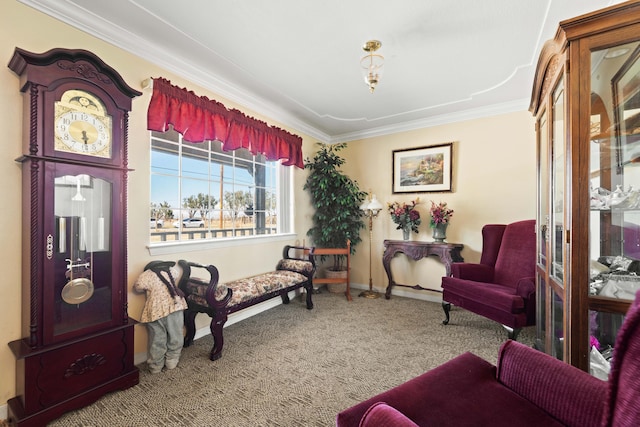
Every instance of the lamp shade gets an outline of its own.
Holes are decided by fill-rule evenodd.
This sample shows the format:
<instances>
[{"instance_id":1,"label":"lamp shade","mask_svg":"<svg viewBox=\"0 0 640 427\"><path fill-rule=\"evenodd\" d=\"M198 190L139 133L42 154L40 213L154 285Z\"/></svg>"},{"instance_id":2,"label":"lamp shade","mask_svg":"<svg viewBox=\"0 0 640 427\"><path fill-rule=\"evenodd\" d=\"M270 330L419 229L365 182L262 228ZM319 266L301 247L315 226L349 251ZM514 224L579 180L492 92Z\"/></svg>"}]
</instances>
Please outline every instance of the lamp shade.
<instances>
[{"instance_id":1,"label":"lamp shade","mask_svg":"<svg viewBox=\"0 0 640 427\"><path fill-rule=\"evenodd\" d=\"M383 71L384 59L382 55L372 53L363 57L361 61L362 70L365 83L370 87L371 92L373 92L377 86L382 76Z\"/></svg>"},{"instance_id":2,"label":"lamp shade","mask_svg":"<svg viewBox=\"0 0 640 427\"><path fill-rule=\"evenodd\" d=\"M369 86L371 94L373 93L378 84L382 74L384 62L384 58L382 55L375 53L382 45L380 41L376 40L368 40L363 47L363 50L368 53L361 59L361 65L365 83Z\"/></svg>"},{"instance_id":3,"label":"lamp shade","mask_svg":"<svg viewBox=\"0 0 640 427\"><path fill-rule=\"evenodd\" d=\"M375 195L372 195L371 199L369 200L364 202L360 207L361 210L369 210L373 212L377 212L383 208L382 204L380 203Z\"/></svg>"}]
</instances>

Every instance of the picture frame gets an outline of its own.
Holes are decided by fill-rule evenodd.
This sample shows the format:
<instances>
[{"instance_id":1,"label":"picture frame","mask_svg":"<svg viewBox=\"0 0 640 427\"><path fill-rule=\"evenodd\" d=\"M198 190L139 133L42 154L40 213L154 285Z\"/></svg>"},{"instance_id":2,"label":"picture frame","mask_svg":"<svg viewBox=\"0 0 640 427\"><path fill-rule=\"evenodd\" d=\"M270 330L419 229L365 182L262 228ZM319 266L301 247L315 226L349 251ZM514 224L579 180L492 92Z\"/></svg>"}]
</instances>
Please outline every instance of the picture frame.
<instances>
[{"instance_id":1,"label":"picture frame","mask_svg":"<svg viewBox=\"0 0 640 427\"><path fill-rule=\"evenodd\" d=\"M453 142L434 145L392 151L392 193L448 192L452 192L453 164Z\"/></svg>"}]
</instances>

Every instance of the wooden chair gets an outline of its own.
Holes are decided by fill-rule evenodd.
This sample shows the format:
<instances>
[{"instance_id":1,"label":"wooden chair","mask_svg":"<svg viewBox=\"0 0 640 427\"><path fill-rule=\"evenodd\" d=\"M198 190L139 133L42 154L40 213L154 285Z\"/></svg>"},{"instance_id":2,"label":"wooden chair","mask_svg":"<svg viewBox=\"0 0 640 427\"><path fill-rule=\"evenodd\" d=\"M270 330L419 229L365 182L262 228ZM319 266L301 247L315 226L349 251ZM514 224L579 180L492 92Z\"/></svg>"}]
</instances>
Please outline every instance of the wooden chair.
<instances>
[{"instance_id":1,"label":"wooden chair","mask_svg":"<svg viewBox=\"0 0 640 427\"><path fill-rule=\"evenodd\" d=\"M351 249L350 251L351 244L350 240L347 240L346 248L311 248L311 254L314 258L323 256L334 255L342 255L346 256L346 277L340 278L313 278L313 285L330 284L346 283L346 288L345 295L348 301L353 301L350 292L350 261ZM317 258L316 259L316 266L317 264Z\"/></svg>"}]
</instances>

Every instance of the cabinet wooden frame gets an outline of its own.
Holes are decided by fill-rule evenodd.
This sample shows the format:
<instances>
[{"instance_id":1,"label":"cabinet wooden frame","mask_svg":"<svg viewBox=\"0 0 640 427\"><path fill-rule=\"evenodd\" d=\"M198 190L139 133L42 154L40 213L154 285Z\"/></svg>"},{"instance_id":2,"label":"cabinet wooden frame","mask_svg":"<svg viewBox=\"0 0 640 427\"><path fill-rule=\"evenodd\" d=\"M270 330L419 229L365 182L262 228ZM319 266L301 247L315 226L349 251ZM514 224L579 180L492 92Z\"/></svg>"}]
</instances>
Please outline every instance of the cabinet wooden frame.
<instances>
[{"instance_id":1,"label":"cabinet wooden frame","mask_svg":"<svg viewBox=\"0 0 640 427\"><path fill-rule=\"evenodd\" d=\"M591 270L590 262L596 254L616 254L621 251L622 231L614 227L618 213L613 210L592 211L591 206L591 185L595 176L602 188L613 190L620 184L616 165L621 166L615 157L616 153L602 143L616 137L610 125L614 122L613 110L609 117L602 117L602 106L593 94L592 53L640 40L640 1L630 1L561 22L554 38L545 44L539 57L532 92L530 110L536 117L538 162L537 167L538 181L537 240L538 340L536 344L540 349L584 370L589 370L590 356L590 310L622 316L628 309L630 301L590 295ZM553 92L558 82L563 82L566 95L561 127L553 132ZM549 238L554 223L548 223L548 218L553 218L555 202L559 202L562 227L557 238ZM554 260L550 257L555 244L561 253L559 274L554 275ZM560 153L553 153L553 144L556 137L565 137L565 150ZM552 177L553 161L558 159L562 163L562 176ZM593 114L600 116L600 130L594 134L591 127ZM593 139L598 140L601 148L590 156ZM563 198L556 201L553 192L558 188ZM602 80L610 91L612 82L603 76ZM595 173L592 169L592 156L599 166ZM615 92L602 97L608 103ZM597 232L592 229L592 221L598 221Z\"/></svg>"}]
</instances>

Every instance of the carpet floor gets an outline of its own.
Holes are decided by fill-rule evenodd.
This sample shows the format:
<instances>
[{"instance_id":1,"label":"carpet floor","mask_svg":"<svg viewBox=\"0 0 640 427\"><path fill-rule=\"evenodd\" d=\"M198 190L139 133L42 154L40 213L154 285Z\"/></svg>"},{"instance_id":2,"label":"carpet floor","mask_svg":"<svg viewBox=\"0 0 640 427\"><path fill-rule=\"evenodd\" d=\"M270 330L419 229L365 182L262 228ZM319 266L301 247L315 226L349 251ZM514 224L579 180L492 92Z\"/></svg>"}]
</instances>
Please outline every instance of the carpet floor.
<instances>
[{"instance_id":1,"label":"carpet floor","mask_svg":"<svg viewBox=\"0 0 640 427\"><path fill-rule=\"evenodd\" d=\"M225 328L223 357L215 362L209 361L208 354L212 344L211 336L203 337L184 350L178 368L153 375L141 364L140 383L132 388L105 396L91 406L66 414L49 425L54 426L229 426L334 427L336 414L342 410L431 369L468 350L495 364L499 347L506 338L506 332L500 325L453 306L450 325L442 325L444 315L440 304L394 296L390 300L355 298L349 304L343 295L325 292L314 295L314 309L309 311L300 297L293 299L289 305L281 305ZM534 328L525 328L518 340L532 346L535 332Z\"/></svg>"}]
</instances>

